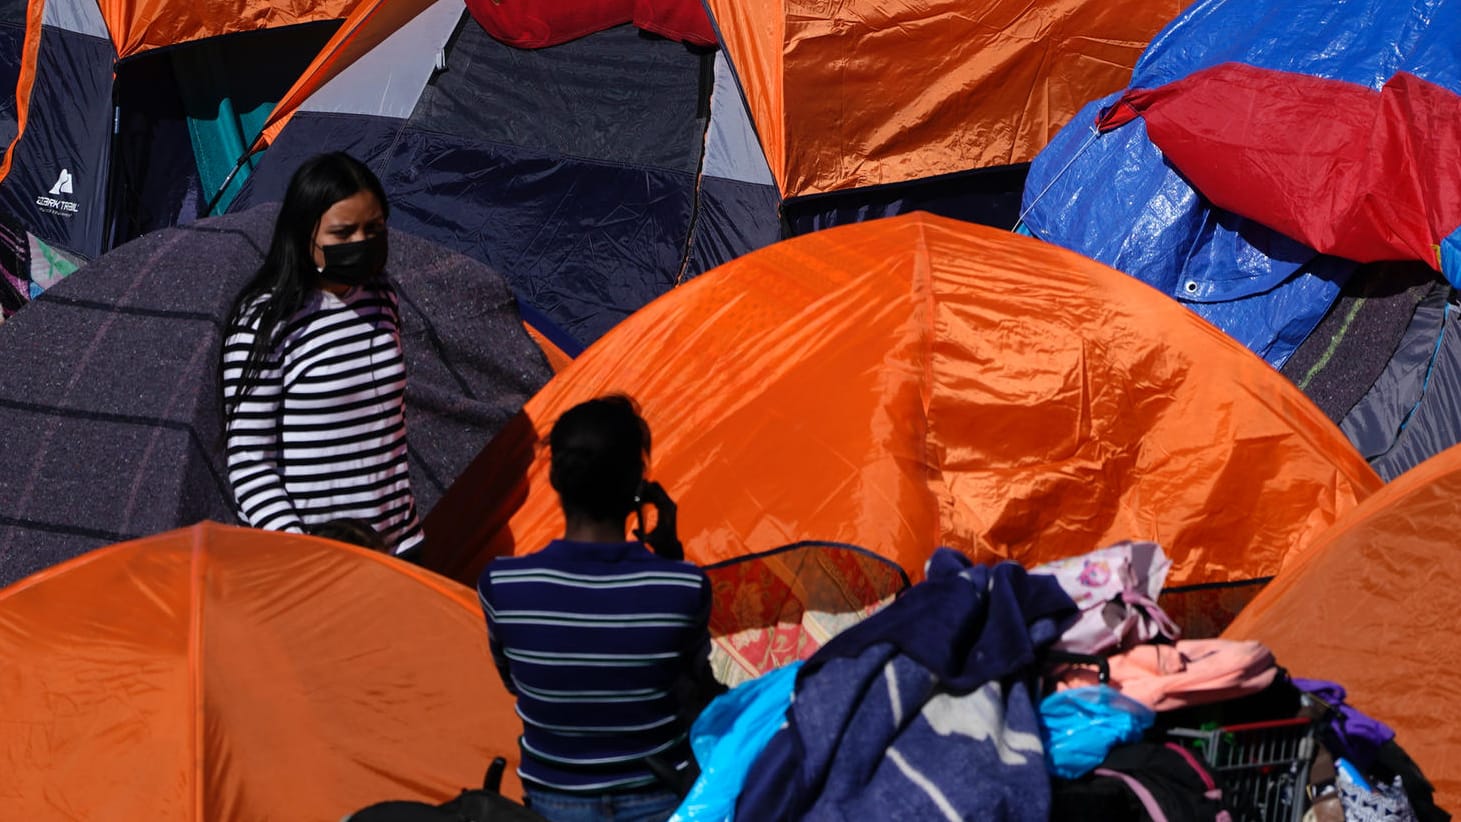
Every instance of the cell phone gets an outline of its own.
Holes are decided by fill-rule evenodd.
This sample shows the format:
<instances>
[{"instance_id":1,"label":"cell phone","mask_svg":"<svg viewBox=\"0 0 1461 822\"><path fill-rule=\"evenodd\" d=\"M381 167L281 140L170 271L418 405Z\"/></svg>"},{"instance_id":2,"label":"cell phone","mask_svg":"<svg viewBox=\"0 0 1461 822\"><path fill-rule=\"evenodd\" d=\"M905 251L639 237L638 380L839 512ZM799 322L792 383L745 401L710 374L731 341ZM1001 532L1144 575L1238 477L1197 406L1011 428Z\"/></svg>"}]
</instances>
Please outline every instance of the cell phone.
<instances>
[{"instance_id":1,"label":"cell phone","mask_svg":"<svg viewBox=\"0 0 1461 822\"><path fill-rule=\"evenodd\" d=\"M641 480L635 492L634 501L635 513L637 520L637 528L641 538L649 533L649 525L645 513L646 503L650 502L650 484L648 480Z\"/></svg>"}]
</instances>

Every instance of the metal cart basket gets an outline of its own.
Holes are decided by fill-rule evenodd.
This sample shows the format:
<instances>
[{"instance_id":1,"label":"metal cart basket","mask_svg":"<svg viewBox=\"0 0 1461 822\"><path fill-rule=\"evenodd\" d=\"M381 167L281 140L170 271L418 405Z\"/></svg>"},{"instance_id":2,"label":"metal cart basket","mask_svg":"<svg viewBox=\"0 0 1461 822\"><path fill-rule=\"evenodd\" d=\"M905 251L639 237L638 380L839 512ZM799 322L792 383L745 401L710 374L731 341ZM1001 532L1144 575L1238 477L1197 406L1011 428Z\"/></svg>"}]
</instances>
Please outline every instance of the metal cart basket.
<instances>
[{"instance_id":1,"label":"metal cart basket","mask_svg":"<svg viewBox=\"0 0 1461 822\"><path fill-rule=\"evenodd\" d=\"M1315 750L1315 726L1310 719L1297 718L1233 725L1207 730L1172 729L1168 733L1174 739L1200 753L1222 782L1226 803L1232 811L1234 822L1300 822L1308 804L1306 793L1310 767Z\"/></svg>"}]
</instances>

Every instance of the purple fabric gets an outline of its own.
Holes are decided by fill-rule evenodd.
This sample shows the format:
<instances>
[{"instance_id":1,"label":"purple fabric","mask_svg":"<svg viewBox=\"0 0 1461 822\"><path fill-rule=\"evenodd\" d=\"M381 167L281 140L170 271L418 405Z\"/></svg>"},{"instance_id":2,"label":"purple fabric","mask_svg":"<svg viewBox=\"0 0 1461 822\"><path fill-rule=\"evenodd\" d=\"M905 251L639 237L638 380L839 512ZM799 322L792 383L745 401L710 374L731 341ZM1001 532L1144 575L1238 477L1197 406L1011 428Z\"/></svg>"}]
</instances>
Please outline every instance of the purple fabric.
<instances>
[{"instance_id":1,"label":"purple fabric","mask_svg":"<svg viewBox=\"0 0 1461 822\"><path fill-rule=\"evenodd\" d=\"M1314 696L1335 710L1335 715L1329 726L1343 750L1332 752L1347 759L1367 772L1374 766L1381 746L1395 737L1395 732L1388 725L1361 712L1345 703L1347 693L1341 685L1328 681L1314 679L1292 678L1293 684L1302 691Z\"/></svg>"}]
</instances>

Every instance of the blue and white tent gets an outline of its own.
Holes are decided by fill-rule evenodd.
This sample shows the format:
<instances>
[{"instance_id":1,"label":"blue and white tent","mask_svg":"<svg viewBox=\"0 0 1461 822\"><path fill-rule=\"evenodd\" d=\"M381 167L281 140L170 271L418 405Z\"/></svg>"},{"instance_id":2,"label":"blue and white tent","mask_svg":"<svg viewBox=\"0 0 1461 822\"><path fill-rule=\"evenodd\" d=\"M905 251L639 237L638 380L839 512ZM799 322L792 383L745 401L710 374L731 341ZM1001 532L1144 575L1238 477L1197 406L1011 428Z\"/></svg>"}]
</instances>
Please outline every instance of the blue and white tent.
<instances>
[{"instance_id":1,"label":"blue and white tent","mask_svg":"<svg viewBox=\"0 0 1461 822\"><path fill-rule=\"evenodd\" d=\"M364 6L344 26L277 113L265 136L268 149L234 208L281 197L289 176L301 160L321 150L346 150L369 164L380 175L393 203L393 224L481 260L503 273L519 297L525 319L571 356L642 305L686 279L780 238L778 196L737 87L720 53L646 35L632 26L621 26L553 47L524 51L496 41L468 14L460 0L400 0Z\"/></svg>"}]
</instances>

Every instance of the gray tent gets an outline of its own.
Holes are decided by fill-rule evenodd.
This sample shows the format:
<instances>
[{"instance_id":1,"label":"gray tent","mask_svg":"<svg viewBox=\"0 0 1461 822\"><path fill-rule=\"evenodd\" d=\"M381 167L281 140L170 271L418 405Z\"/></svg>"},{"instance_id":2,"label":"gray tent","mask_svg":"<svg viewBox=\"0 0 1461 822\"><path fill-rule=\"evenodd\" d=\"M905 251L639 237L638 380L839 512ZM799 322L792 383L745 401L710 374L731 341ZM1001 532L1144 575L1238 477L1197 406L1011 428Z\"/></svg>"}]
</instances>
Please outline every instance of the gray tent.
<instances>
[{"instance_id":1,"label":"gray tent","mask_svg":"<svg viewBox=\"0 0 1461 822\"><path fill-rule=\"evenodd\" d=\"M1369 391L1347 414L1340 426L1381 477L1388 481L1461 440L1461 324L1455 290L1440 283L1420 302L1391 360Z\"/></svg>"},{"instance_id":2,"label":"gray tent","mask_svg":"<svg viewBox=\"0 0 1461 822\"><path fill-rule=\"evenodd\" d=\"M234 522L232 495L224 472L217 375L223 321L232 300L262 259L278 207L267 204L244 212L150 234L101 257L51 289L0 328L0 585L96 547L209 519ZM521 325L515 302L503 279L480 263L401 232L392 232L390 271L401 300L403 345L408 368L407 421L413 485L423 517L488 440L552 374L544 358Z\"/></svg>"},{"instance_id":3,"label":"gray tent","mask_svg":"<svg viewBox=\"0 0 1461 822\"><path fill-rule=\"evenodd\" d=\"M1390 262L1361 266L1343 289L1340 298L1282 369L1340 428L1386 482L1461 440L1461 325L1457 292L1431 268L1419 262Z\"/></svg>"}]
</instances>

